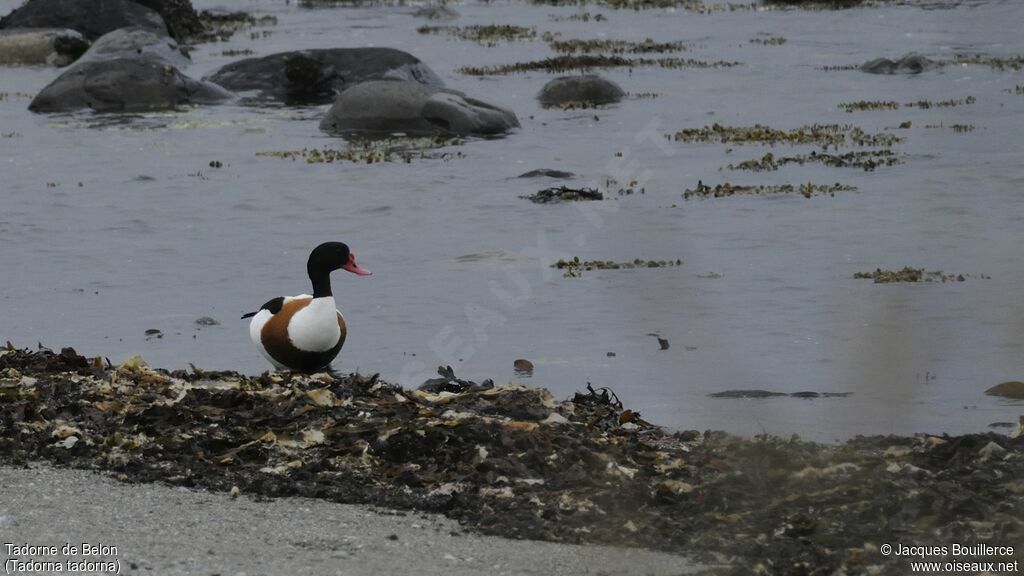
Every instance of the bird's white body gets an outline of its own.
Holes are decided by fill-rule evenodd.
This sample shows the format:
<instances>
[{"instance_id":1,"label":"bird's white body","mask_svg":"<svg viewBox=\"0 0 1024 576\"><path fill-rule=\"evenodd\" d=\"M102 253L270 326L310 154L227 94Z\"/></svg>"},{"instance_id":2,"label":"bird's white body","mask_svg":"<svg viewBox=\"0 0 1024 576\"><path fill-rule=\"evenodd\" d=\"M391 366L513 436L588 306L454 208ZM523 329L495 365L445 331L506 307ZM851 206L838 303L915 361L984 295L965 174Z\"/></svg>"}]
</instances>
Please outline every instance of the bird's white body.
<instances>
[{"instance_id":1,"label":"bird's white body","mask_svg":"<svg viewBox=\"0 0 1024 576\"><path fill-rule=\"evenodd\" d=\"M299 303L302 307L292 315L287 324L287 338L294 347L304 352L325 352L336 346L342 335L339 320L341 313L337 308L333 296L314 298L308 293L284 298L283 309ZM279 370L288 368L272 356L267 350L263 342L263 328L275 315L268 310L262 308L251 320L249 329L251 339L263 356ZM300 301L308 301L304 306Z\"/></svg>"}]
</instances>

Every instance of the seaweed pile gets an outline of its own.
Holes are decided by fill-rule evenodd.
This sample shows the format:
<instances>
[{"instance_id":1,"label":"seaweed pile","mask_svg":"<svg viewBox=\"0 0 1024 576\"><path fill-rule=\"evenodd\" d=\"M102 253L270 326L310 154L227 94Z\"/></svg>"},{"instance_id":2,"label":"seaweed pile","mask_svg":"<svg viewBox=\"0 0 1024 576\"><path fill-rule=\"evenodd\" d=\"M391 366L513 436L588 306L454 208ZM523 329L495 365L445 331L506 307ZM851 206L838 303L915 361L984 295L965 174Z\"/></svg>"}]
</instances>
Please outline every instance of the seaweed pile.
<instances>
[{"instance_id":1,"label":"seaweed pile","mask_svg":"<svg viewBox=\"0 0 1024 576\"><path fill-rule=\"evenodd\" d=\"M906 265L903 269L894 271L890 270L883 270L879 268L872 272L858 272L853 275L855 279L871 279L876 283L921 282L963 282L972 275L968 274L951 274L940 271L927 271L922 268L915 268ZM983 274L975 277L984 279L990 278Z\"/></svg>"},{"instance_id":2,"label":"seaweed pile","mask_svg":"<svg viewBox=\"0 0 1024 576\"><path fill-rule=\"evenodd\" d=\"M582 277L584 271L603 270L618 270L644 268L662 268L682 265L681 259L674 260L645 260L637 258L630 262L617 262L609 260L594 260L582 261L576 256L570 260L560 259L550 266L564 271L564 277L570 278L575 277Z\"/></svg>"},{"instance_id":3,"label":"seaweed pile","mask_svg":"<svg viewBox=\"0 0 1024 576\"><path fill-rule=\"evenodd\" d=\"M731 170L774 171L787 164L797 164L802 166L807 163L819 163L831 167L856 167L868 171L872 171L879 166L891 166L902 163L902 159L889 149L877 150L853 151L840 154L831 154L824 152L813 151L808 154L789 156L776 156L772 153L767 153L759 159L753 159L740 162L736 164L730 164L726 167Z\"/></svg>"},{"instance_id":4,"label":"seaweed pile","mask_svg":"<svg viewBox=\"0 0 1024 576\"><path fill-rule=\"evenodd\" d=\"M556 203L571 201L588 201L603 200L603 193L595 189L586 187L577 189L564 186L558 186L541 190L534 194L520 197L539 204Z\"/></svg>"},{"instance_id":5,"label":"seaweed pile","mask_svg":"<svg viewBox=\"0 0 1024 576\"><path fill-rule=\"evenodd\" d=\"M991 433L952 437L861 437L836 447L767 437L744 439L713 432L670 432L646 422L608 390L590 388L561 403L540 387L474 385L448 374L438 391L406 390L373 376L281 373L250 377L231 372L167 371L150 368L137 358L118 366L81 356L72 349L28 351L9 347L0 351L0 463L16 465L41 460L65 466L109 471L125 482L163 481L171 484L276 497L293 495L444 513L474 530L508 537L639 546L684 553L732 574L872 574L905 572L907 558L883 557L877 550L882 543L945 544L1011 544L1024 539L1024 439Z\"/></svg>"},{"instance_id":6,"label":"seaweed pile","mask_svg":"<svg viewBox=\"0 0 1024 576\"><path fill-rule=\"evenodd\" d=\"M836 192L856 191L857 187L838 183L832 184L816 184L809 182L795 186L791 184L773 185L736 185L727 182L710 186L700 181L694 189L688 189L683 192L683 198L687 200L691 197L710 198L722 198L737 195L757 195L790 194L797 193L808 199L816 195L825 195L834 196Z\"/></svg>"},{"instance_id":7,"label":"seaweed pile","mask_svg":"<svg viewBox=\"0 0 1024 576\"><path fill-rule=\"evenodd\" d=\"M756 124L752 126L734 127L716 123L710 126L683 129L671 134L666 134L667 139L685 142L705 142L735 144L746 144L750 143L774 146L778 144L800 145L804 144L817 145L825 149L852 145L868 147L889 147L904 140L897 136L881 133L871 134L856 126L833 124L815 124L789 130L775 129L764 125Z\"/></svg>"}]
</instances>

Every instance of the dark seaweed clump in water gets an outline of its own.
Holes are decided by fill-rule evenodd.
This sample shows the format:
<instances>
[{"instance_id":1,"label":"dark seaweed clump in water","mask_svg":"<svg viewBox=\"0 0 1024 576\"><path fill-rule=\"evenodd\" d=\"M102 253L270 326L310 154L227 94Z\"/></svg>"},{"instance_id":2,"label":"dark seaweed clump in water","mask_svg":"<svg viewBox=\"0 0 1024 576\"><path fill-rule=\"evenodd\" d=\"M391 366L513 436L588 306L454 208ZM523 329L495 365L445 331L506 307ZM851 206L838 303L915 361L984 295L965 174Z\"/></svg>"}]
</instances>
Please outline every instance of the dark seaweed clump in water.
<instances>
[{"instance_id":1,"label":"dark seaweed clump in water","mask_svg":"<svg viewBox=\"0 0 1024 576\"><path fill-rule=\"evenodd\" d=\"M702 198L722 198L737 195L750 195L799 194L807 198L817 195L825 195L834 196L836 192L857 191L857 187L838 183L832 184L815 184L810 182L795 186L791 184L775 185L736 185L729 183L718 184L712 187L700 181L695 188L685 190L683 194L684 200L695 196Z\"/></svg>"},{"instance_id":2,"label":"dark seaweed clump in water","mask_svg":"<svg viewBox=\"0 0 1024 576\"><path fill-rule=\"evenodd\" d=\"M571 188L563 185L563 186L548 188L531 195L520 197L539 204L556 203L567 201L584 201L603 200L604 196L602 192L592 188Z\"/></svg>"},{"instance_id":3,"label":"dark seaweed clump in water","mask_svg":"<svg viewBox=\"0 0 1024 576\"><path fill-rule=\"evenodd\" d=\"M534 71L557 72L582 71L600 68L613 68L624 67L631 68L656 66L669 69L696 68L720 68L740 66L740 62L722 61L707 61L666 57L662 58L628 58L617 55L601 55L581 54L579 55L561 55L540 60L501 65L477 67L473 66L464 66L457 69L460 73L474 76L497 75Z\"/></svg>"},{"instance_id":4,"label":"dark seaweed clump in water","mask_svg":"<svg viewBox=\"0 0 1024 576\"><path fill-rule=\"evenodd\" d=\"M922 268L914 268L908 266L896 271L877 269L872 272L859 272L854 274L854 278L861 279L871 279L876 283L923 282L962 282L973 276L969 274L950 274L939 271L927 271ZM990 279L988 275L981 274L973 277L984 279Z\"/></svg>"},{"instance_id":5,"label":"dark seaweed clump in water","mask_svg":"<svg viewBox=\"0 0 1024 576\"><path fill-rule=\"evenodd\" d=\"M815 124L789 130L775 129L768 126L757 124L750 126L732 127L716 123L702 128L686 128L665 136L670 140L686 142L697 142L770 145L785 144L793 145L814 144L826 149L852 145L870 147L889 147L904 140L892 134L879 133L871 134L856 126L833 124Z\"/></svg>"},{"instance_id":6,"label":"dark seaweed clump in water","mask_svg":"<svg viewBox=\"0 0 1024 576\"><path fill-rule=\"evenodd\" d=\"M495 46L500 41L532 40L537 36L535 28L505 24L507 25L481 25L459 26L422 26L416 29L419 34L445 34L457 38L476 42L491 46Z\"/></svg>"},{"instance_id":7,"label":"dark seaweed clump in water","mask_svg":"<svg viewBox=\"0 0 1024 576\"><path fill-rule=\"evenodd\" d=\"M8 348L0 351L0 463L13 466L43 460L62 466L106 470L127 482L160 482L264 496L300 496L443 513L482 533L550 541L638 546L687 554L732 574L905 574L907 558L879 554L880 543L911 542L916 546L966 544L1010 545L1024 541L1024 438L991 433L951 437L860 437L839 445L824 445L767 437L745 439L714 432L672 432L647 423L609 390L589 387L569 401L557 401L544 389L521 386L469 386L435 393L401 388L370 376L268 374L254 378L230 372L156 371L135 358L117 368L66 349L59 353ZM1020 550L992 561L1020 560Z\"/></svg>"},{"instance_id":8,"label":"dark seaweed clump in water","mask_svg":"<svg viewBox=\"0 0 1024 576\"><path fill-rule=\"evenodd\" d=\"M687 46L681 41L669 42L656 42L649 38L641 42L615 39L586 39L552 40L548 42L549 46L553 51L565 54L607 52L605 53L618 54L628 53L635 54L642 54L676 52L685 51Z\"/></svg>"},{"instance_id":9,"label":"dark seaweed clump in water","mask_svg":"<svg viewBox=\"0 0 1024 576\"><path fill-rule=\"evenodd\" d=\"M850 8L867 5L880 4L879 0L763 0L766 5L790 6L818 8Z\"/></svg>"},{"instance_id":10,"label":"dark seaweed clump in water","mask_svg":"<svg viewBox=\"0 0 1024 576\"><path fill-rule=\"evenodd\" d=\"M787 164L794 164L803 165L809 163L818 163L832 167L856 167L870 172L881 166L892 166L902 163L901 159L890 149L877 150L855 151L839 154L832 154L814 151L810 153L790 156L777 156L769 152L760 158L743 161L736 164L730 164L726 167L731 170L774 171Z\"/></svg>"},{"instance_id":11,"label":"dark seaweed clump in water","mask_svg":"<svg viewBox=\"0 0 1024 576\"><path fill-rule=\"evenodd\" d=\"M610 260L591 260L583 261L577 256L569 260L560 259L550 266L564 271L564 277L571 278L581 277L585 271L600 270L624 270L648 268L663 268L682 265L682 260L651 260L637 259L627 262L617 262Z\"/></svg>"}]
</instances>

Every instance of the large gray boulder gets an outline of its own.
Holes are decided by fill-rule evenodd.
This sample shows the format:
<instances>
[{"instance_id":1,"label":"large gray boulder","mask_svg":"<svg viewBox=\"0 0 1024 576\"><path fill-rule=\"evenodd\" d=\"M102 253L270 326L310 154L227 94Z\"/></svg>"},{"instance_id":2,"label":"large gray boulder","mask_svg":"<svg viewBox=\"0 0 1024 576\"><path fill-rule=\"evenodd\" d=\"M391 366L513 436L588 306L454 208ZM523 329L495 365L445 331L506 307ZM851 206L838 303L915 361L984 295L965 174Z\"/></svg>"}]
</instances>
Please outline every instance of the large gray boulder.
<instances>
[{"instance_id":1,"label":"large gray boulder","mask_svg":"<svg viewBox=\"0 0 1024 576\"><path fill-rule=\"evenodd\" d=\"M230 93L215 85L190 78L171 65L147 58L116 58L76 63L41 91L31 102L29 109L34 112L64 112L82 109L90 109L97 112L137 112L173 109L180 106L215 103L233 97Z\"/></svg>"},{"instance_id":2,"label":"large gray boulder","mask_svg":"<svg viewBox=\"0 0 1024 576\"><path fill-rule=\"evenodd\" d=\"M254 99L300 104L327 104L333 102L335 97L351 86L371 80L405 80L443 87L443 82L433 71L417 58L405 52L389 48L331 48L279 53L263 57L246 59L230 63L205 79L236 92L249 92Z\"/></svg>"},{"instance_id":3,"label":"large gray boulder","mask_svg":"<svg viewBox=\"0 0 1024 576\"><path fill-rule=\"evenodd\" d=\"M0 28L64 28L78 31L91 41L107 33L120 28L133 26L147 28L166 34L167 29L163 19L156 11L128 0L30 0L0 20Z\"/></svg>"},{"instance_id":4,"label":"large gray boulder","mask_svg":"<svg viewBox=\"0 0 1024 576\"><path fill-rule=\"evenodd\" d=\"M166 35L141 28L122 28L99 38L80 59L41 91L30 104L29 109L35 112L63 112L87 108L99 112L131 112L173 109L185 105L216 103L234 96L215 84L195 80L181 73L177 67L190 62L173 39Z\"/></svg>"},{"instance_id":5,"label":"large gray boulder","mask_svg":"<svg viewBox=\"0 0 1024 576\"><path fill-rule=\"evenodd\" d=\"M597 75L589 74L588 75L568 76L556 78L548 82L541 90L537 97L541 104L546 107L576 104L600 105L618 102L624 97L624 91L615 83Z\"/></svg>"},{"instance_id":6,"label":"large gray boulder","mask_svg":"<svg viewBox=\"0 0 1024 576\"><path fill-rule=\"evenodd\" d=\"M0 65L35 65L66 66L78 59L89 47L89 42L79 32L68 29L28 28L0 29Z\"/></svg>"},{"instance_id":7,"label":"large gray boulder","mask_svg":"<svg viewBox=\"0 0 1024 576\"><path fill-rule=\"evenodd\" d=\"M372 81L359 84L343 92L336 100L320 124L320 129L333 134L384 133L402 133L410 135L492 135L504 133L520 125L514 113L507 109L469 97L461 92L430 85L407 81Z\"/></svg>"},{"instance_id":8,"label":"large gray boulder","mask_svg":"<svg viewBox=\"0 0 1024 576\"><path fill-rule=\"evenodd\" d=\"M179 67L189 65L191 61L175 40L165 34L161 34L145 28L132 27L119 29L102 36L81 57L81 62L89 62L127 58L138 58L157 61Z\"/></svg>"},{"instance_id":9,"label":"large gray boulder","mask_svg":"<svg viewBox=\"0 0 1024 576\"><path fill-rule=\"evenodd\" d=\"M878 58L865 63L861 66L861 70L868 73L879 74L916 74L936 68L941 64L922 55L915 53L910 53L895 61L885 58Z\"/></svg>"}]
</instances>

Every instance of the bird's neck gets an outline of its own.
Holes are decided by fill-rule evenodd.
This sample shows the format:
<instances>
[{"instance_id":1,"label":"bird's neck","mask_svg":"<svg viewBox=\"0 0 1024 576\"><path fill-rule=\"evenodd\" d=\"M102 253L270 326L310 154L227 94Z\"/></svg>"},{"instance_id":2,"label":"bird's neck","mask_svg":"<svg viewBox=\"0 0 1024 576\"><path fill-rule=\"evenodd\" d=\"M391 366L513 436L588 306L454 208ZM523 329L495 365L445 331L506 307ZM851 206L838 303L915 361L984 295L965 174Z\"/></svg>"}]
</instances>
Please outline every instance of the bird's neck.
<instances>
[{"instance_id":1,"label":"bird's neck","mask_svg":"<svg viewBox=\"0 0 1024 576\"><path fill-rule=\"evenodd\" d=\"M313 298L331 297L333 295L332 290L329 273L320 273L312 274L311 272L310 277L313 289Z\"/></svg>"}]
</instances>

